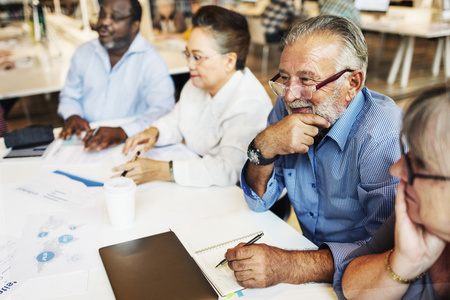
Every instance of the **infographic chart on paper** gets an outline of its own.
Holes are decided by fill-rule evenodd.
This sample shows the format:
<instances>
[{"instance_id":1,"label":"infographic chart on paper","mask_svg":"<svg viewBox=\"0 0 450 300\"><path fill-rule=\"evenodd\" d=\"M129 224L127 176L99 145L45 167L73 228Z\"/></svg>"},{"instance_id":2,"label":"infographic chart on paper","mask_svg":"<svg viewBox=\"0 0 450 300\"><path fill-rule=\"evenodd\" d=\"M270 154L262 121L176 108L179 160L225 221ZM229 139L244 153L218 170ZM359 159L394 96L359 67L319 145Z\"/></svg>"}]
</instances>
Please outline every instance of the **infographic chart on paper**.
<instances>
[{"instance_id":1,"label":"infographic chart on paper","mask_svg":"<svg viewBox=\"0 0 450 300\"><path fill-rule=\"evenodd\" d=\"M94 224L102 220L102 209L94 208L95 209L83 210L76 214L69 214L63 215L59 214L39 215L31 216L28 221L25 229L24 234L18 243L19 254L21 262L19 269L22 272L27 272L32 277L38 277L87 270L99 263L98 255L96 255L98 246L98 232L99 224Z\"/></svg>"},{"instance_id":2,"label":"infographic chart on paper","mask_svg":"<svg viewBox=\"0 0 450 300\"><path fill-rule=\"evenodd\" d=\"M17 254L17 239L2 235L0 235L0 299L6 298L12 294L25 280L26 274L22 274L22 276L13 276L12 273L14 266L13 260Z\"/></svg>"}]
</instances>

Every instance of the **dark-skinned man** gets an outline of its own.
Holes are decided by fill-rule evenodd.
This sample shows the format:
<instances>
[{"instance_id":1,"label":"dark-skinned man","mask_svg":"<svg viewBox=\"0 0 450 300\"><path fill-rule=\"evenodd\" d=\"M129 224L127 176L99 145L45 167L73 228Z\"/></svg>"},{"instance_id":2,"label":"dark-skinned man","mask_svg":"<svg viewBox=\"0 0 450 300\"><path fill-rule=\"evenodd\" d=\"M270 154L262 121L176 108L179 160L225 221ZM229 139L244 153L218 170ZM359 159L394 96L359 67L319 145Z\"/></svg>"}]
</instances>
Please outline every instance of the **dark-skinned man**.
<instances>
[{"instance_id":1,"label":"dark-skinned man","mask_svg":"<svg viewBox=\"0 0 450 300\"><path fill-rule=\"evenodd\" d=\"M60 94L60 100L58 112L65 120L65 124L59 138L68 139L74 134L81 138L83 130L87 132L84 137L85 151L98 151L121 143L130 137L150 126L155 121L173 109L175 103L174 96L174 86L165 62L154 47L149 44L139 32L142 10L138 0L104 0L100 5L100 11L96 27L99 37L78 47L72 59L70 68L65 85ZM100 127L96 132L88 123L131 118L119 127Z\"/></svg>"}]
</instances>

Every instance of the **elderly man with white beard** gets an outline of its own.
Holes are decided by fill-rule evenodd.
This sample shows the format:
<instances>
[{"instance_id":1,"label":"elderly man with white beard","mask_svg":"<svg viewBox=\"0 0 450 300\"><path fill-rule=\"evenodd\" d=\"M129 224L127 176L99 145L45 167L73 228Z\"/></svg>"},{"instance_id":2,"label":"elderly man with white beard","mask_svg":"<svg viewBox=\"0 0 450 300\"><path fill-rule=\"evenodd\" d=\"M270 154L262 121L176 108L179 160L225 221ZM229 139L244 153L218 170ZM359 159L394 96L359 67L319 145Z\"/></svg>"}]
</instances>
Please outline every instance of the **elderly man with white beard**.
<instances>
[{"instance_id":1,"label":"elderly man with white beard","mask_svg":"<svg viewBox=\"0 0 450 300\"><path fill-rule=\"evenodd\" d=\"M395 190L399 180L389 174L390 167L402 156L399 137L403 111L389 98L364 87L368 58L367 44L361 31L352 21L342 17L327 15L309 19L296 25L284 39L278 74L269 82L278 99L268 119L269 126L254 138L248 149L248 160L241 173L241 183L246 201L251 209L258 212L268 210L286 189L304 235L318 246L319 250L301 251L285 250L261 244L244 247L240 245L227 251L226 258L238 281L243 287L266 287L281 283L332 282L335 267L339 265L348 253L367 241L394 209Z\"/></svg>"}]
</instances>

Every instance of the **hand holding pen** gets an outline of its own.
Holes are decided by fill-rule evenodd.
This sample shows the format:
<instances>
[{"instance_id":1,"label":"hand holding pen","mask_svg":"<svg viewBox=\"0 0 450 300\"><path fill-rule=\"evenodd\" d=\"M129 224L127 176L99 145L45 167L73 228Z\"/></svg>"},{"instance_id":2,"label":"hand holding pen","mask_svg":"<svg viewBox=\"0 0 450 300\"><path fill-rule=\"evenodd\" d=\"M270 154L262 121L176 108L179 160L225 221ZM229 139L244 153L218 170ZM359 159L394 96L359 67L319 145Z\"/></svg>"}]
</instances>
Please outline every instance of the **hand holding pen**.
<instances>
[{"instance_id":1,"label":"hand holding pen","mask_svg":"<svg viewBox=\"0 0 450 300\"><path fill-rule=\"evenodd\" d=\"M98 127L94 130L88 131L86 135L83 140L86 143L92 138L96 136L98 132L100 127Z\"/></svg>"},{"instance_id":2,"label":"hand holding pen","mask_svg":"<svg viewBox=\"0 0 450 300\"><path fill-rule=\"evenodd\" d=\"M139 151L137 151L132 160L129 161L132 162L133 162L137 160L140 154L140 149ZM126 170L122 172L121 177L125 177L128 172L128 170Z\"/></svg>"},{"instance_id":3,"label":"hand holding pen","mask_svg":"<svg viewBox=\"0 0 450 300\"><path fill-rule=\"evenodd\" d=\"M253 244L261 238L264 234L265 233L261 232L245 244L243 247L248 246ZM226 262L227 264L227 260L226 258L222 260L215 268L216 268L225 264Z\"/></svg>"}]
</instances>

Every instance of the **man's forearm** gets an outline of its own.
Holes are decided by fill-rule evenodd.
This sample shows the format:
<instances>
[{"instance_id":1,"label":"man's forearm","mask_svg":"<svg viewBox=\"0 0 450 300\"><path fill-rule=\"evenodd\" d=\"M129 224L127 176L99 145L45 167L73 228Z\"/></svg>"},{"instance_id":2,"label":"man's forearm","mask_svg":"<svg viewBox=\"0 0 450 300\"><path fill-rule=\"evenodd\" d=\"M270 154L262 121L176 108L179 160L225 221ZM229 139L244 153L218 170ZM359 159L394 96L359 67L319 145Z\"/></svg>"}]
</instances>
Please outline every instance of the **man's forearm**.
<instances>
[{"instance_id":1,"label":"man's forearm","mask_svg":"<svg viewBox=\"0 0 450 300\"><path fill-rule=\"evenodd\" d=\"M323 282L332 283L334 272L334 262L331 250L325 249L323 250L309 251L290 251L288 252L291 258L287 260L286 277L281 281L284 282L294 284L300 284L310 282Z\"/></svg>"},{"instance_id":2,"label":"man's forearm","mask_svg":"<svg viewBox=\"0 0 450 300\"><path fill-rule=\"evenodd\" d=\"M266 166L257 166L252 163L248 162L246 167L245 174L245 179L248 185L258 196L262 198L266 190L267 184L271 177L274 167L274 163Z\"/></svg>"}]
</instances>

